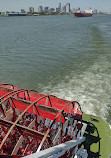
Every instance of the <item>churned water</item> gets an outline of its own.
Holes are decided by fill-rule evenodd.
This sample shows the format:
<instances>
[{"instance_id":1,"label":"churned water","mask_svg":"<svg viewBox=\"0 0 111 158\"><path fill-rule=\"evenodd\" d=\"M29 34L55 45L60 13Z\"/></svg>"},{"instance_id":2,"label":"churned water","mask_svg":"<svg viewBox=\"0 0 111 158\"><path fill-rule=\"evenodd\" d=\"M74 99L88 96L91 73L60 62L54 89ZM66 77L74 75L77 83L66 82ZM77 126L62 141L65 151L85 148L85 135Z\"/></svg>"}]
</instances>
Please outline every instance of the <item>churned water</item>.
<instances>
[{"instance_id":1,"label":"churned water","mask_svg":"<svg viewBox=\"0 0 111 158\"><path fill-rule=\"evenodd\" d=\"M78 101L81 104L83 112L90 114L96 115L106 120L111 124L111 15L95 15L89 18L75 18L71 15L72 16L56 16L16 17L0 17L0 82L10 83L21 87L33 89L37 90L42 93L55 95L56 96L65 99Z\"/></svg>"}]
</instances>

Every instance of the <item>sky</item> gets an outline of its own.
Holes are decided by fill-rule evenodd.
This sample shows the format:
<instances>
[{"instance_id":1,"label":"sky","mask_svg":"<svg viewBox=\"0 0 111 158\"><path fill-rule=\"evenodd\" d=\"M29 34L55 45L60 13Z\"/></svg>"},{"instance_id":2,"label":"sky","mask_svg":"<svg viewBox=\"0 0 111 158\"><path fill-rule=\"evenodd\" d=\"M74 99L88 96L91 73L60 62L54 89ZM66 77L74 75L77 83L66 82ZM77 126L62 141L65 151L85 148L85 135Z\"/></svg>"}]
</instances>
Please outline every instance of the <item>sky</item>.
<instances>
[{"instance_id":1,"label":"sky","mask_svg":"<svg viewBox=\"0 0 111 158\"><path fill-rule=\"evenodd\" d=\"M27 12L29 9L29 7L34 7L34 10L37 11L39 6L42 5L44 8L44 6L48 6L50 8L56 8L57 6L60 1L62 6L66 4L66 3L70 3L71 7L72 8L76 8L76 10L79 6L80 7L82 11L83 10L91 8L94 9L92 10L97 9L99 11L104 11L111 12L111 0L0 0L0 12L11 11L20 11L21 9L25 9Z\"/></svg>"}]
</instances>

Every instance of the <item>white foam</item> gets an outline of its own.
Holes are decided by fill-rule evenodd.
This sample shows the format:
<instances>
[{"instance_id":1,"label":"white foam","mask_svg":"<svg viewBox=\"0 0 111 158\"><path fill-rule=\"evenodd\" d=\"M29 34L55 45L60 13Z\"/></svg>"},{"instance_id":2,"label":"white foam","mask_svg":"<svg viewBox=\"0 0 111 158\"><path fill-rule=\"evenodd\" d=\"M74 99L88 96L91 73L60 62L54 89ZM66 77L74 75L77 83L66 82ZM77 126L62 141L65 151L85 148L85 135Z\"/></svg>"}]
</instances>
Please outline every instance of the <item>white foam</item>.
<instances>
[{"instance_id":1,"label":"white foam","mask_svg":"<svg viewBox=\"0 0 111 158\"><path fill-rule=\"evenodd\" d=\"M64 80L59 81L58 84L54 85L54 83L52 82L46 87L44 89L44 93L52 94L60 98L68 100L75 100L79 102L82 106L82 109L85 113L98 116L106 120L107 118L109 108L111 96L111 83L110 76L111 78L111 73L108 73L111 63L107 62L104 58L104 63L102 62L103 60L101 56L99 63L98 65L98 62L93 65L81 74L75 74L75 72L73 71L67 76L64 79ZM58 79L57 77L56 80Z\"/></svg>"}]
</instances>

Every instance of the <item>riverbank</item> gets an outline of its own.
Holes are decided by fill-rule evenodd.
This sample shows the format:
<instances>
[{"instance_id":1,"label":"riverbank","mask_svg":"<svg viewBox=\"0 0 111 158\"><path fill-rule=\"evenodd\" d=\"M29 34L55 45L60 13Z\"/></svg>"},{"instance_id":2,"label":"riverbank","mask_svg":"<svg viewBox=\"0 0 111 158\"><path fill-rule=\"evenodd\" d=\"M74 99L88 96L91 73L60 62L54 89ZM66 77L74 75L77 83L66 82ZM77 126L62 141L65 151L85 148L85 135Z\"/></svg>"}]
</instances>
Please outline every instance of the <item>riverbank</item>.
<instances>
[{"instance_id":1,"label":"riverbank","mask_svg":"<svg viewBox=\"0 0 111 158\"><path fill-rule=\"evenodd\" d=\"M13 12L15 13L4 13L0 14L0 16L4 17L13 16L45 16L58 15L71 15L73 14L63 13L59 13L53 12L47 13L43 12L37 13L38 12L30 13L19 13Z\"/></svg>"}]
</instances>

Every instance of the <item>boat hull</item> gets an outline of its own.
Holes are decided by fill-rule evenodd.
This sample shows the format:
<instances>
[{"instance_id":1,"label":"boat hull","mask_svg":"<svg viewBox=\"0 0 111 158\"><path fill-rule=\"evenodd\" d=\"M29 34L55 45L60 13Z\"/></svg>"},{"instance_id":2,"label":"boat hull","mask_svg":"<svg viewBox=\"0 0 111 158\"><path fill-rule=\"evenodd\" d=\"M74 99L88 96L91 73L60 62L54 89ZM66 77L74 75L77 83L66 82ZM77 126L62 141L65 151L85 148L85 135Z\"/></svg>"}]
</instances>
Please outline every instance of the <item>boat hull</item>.
<instances>
[{"instance_id":1,"label":"boat hull","mask_svg":"<svg viewBox=\"0 0 111 158\"><path fill-rule=\"evenodd\" d=\"M94 14L88 13L84 13L80 12L80 13L75 12L74 15L76 17L90 17Z\"/></svg>"},{"instance_id":2,"label":"boat hull","mask_svg":"<svg viewBox=\"0 0 111 158\"><path fill-rule=\"evenodd\" d=\"M24 13L8 13L8 16L26 16L28 14Z\"/></svg>"}]
</instances>

